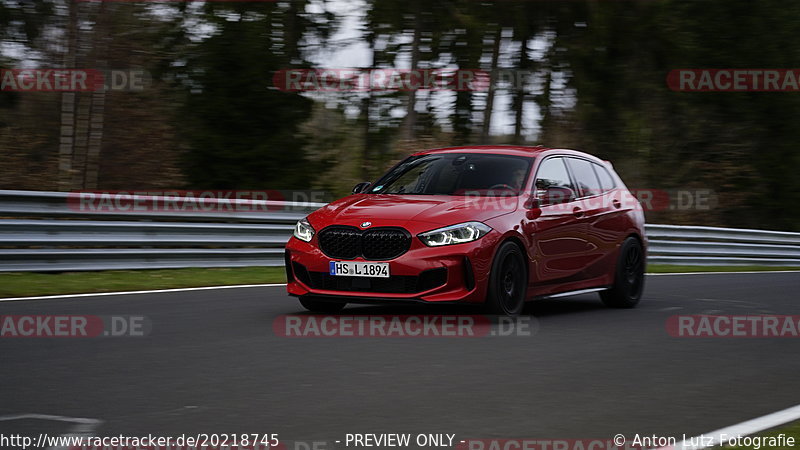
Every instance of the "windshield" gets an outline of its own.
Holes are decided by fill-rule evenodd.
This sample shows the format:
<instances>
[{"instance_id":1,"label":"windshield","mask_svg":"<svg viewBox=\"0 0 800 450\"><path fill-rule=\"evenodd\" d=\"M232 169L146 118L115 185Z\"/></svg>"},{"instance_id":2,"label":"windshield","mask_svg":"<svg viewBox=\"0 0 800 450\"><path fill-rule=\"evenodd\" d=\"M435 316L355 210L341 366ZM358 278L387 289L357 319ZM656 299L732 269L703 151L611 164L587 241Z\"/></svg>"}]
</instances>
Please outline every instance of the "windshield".
<instances>
[{"instance_id":1,"label":"windshield","mask_svg":"<svg viewBox=\"0 0 800 450\"><path fill-rule=\"evenodd\" d=\"M451 195L497 196L519 195L526 179L532 162L531 158L514 156L485 154L430 154L410 157L382 177L369 192L377 194Z\"/></svg>"}]
</instances>

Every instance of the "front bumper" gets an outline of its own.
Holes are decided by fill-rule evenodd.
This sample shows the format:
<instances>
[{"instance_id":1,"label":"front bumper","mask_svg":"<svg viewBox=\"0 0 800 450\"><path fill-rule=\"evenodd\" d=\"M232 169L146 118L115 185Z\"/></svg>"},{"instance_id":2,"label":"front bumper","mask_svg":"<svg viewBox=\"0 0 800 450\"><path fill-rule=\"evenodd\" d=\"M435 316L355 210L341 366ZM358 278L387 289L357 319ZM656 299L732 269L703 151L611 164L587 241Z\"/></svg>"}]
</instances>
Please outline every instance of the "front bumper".
<instances>
[{"instance_id":1,"label":"front bumper","mask_svg":"<svg viewBox=\"0 0 800 450\"><path fill-rule=\"evenodd\" d=\"M329 275L329 261L341 261L326 255L316 246L316 235L309 244L293 237L286 245L287 292L294 296L316 296L331 300L340 300L355 303L396 303L415 302L438 303L482 303L485 299L489 270L493 254L494 233L490 233L475 242L441 247L427 247L414 236L410 249L405 254L387 261L390 265L390 278L337 277ZM357 258L352 261L368 261L361 258Z\"/></svg>"}]
</instances>

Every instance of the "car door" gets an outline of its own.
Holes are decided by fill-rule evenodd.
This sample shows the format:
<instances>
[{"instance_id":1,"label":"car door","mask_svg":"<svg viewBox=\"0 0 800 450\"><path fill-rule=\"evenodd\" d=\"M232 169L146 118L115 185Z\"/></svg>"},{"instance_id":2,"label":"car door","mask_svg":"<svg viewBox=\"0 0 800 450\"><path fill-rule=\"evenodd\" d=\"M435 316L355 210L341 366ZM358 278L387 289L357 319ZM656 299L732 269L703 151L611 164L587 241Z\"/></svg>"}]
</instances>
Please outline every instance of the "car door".
<instances>
[{"instance_id":1,"label":"car door","mask_svg":"<svg viewBox=\"0 0 800 450\"><path fill-rule=\"evenodd\" d=\"M587 279L603 276L608 273L608 263L614 264L613 258L617 244L621 242L620 228L614 221L618 218L621 207L616 190L613 186L613 179L603 167L590 160L569 156L566 160L580 196L579 203L583 213L578 220L582 228L587 245L584 262L583 273Z\"/></svg>"},{"instance_id":2,"label":"car door","mask_svg":"<svg viewBox=\"0 0 800 450\"><path fill-rule=\"evenodd\" d=\"M587 247L585 236L585 228L578 218L581 210L579 201L575 199L577 193L563 157L559 156L546 157L539 165L534 180L535 195L539 206L533 210L525 230L531 233L535 263L532 267L532 282L539 284L550 284L577 281L585 264L585 254ZM543 194L551 187L562 189L566 192L573 192L572 197L550 202ZM540 293L548 293L545 289Z\"/></svg>"}]
</instances>

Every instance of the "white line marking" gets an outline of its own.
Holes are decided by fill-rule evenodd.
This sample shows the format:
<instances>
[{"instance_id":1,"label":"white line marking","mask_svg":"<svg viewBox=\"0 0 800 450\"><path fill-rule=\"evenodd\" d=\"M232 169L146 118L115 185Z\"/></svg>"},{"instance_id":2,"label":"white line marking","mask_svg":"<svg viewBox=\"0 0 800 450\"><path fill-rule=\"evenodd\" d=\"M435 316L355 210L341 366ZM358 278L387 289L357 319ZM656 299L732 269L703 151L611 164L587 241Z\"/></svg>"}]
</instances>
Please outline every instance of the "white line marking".
<instances>
[{"instance_id":1,"label":"white line marking","mask_svg":"<svg viewBox=\"0 0 800 450\"><path fill-rule=\"evenodd\" d=\"M746 436L769 429L800 419L800 404L792 407L773 413L724 428L713 431L678 443L674 447L662 447L656 450L698 450L706 448L724 445L730 438L738 436ZM728 436L723 440L722 435Z\"/></svg>"},{"instance_id":2,"label":"white line marking","mask_svg":"<svg viewBox=\"0 0 800 450\"><path fill-rule=\"evenodd\" d=\"M28 413L22 413L24 414L19 414L0 416L0 421L8 421L29 419L36 420L47 420L68 422L86 424L97 424L103 422L97 419L69 417L65 416L51 415Z\"/></svg>"},{"instance_id":3,"label":"white line marking","mask_svg":"<svg viewBox=\"0 0 800 450\"><path fill-rule=\"evenodd\" d=\"M672 273L647 273L647 275L654 276L686 275L714 275L725 274L729 275L740 274L756 274L769 273L773 274L778 273L800 273L800 270L776 270L774 271L746 271L724 272L694 272Z\"/></svg>"},{"instance_id":4,"label":"white line marking","mask_svg":"<svg viewBox=\"0 0 800 450\"><path fill-rule=\"evenodd\" d=\"M104 422L98 419L80 418L52 415L23 413L12 415L0 416L0 421L29 420L46 420L73 423L72 427L66 434L59 435L66 438L71 436L78 437L86 437L93 436L95 429ZM35 446L44 446L45 442L41 442L45 434L41 433L39 436L39 440L35 442ZM67 450L67 447L48 447L48 450Z\"/></svg>"},{"instance_id":5,"label":"white line marking","mask_svg":"<svg viewBox=\"0 0 800 450\"><path fill-rule=\"evenodd\" d=\"M43 296L0 298L0 302L33 300L42 300L72 298L126 295L164 293L225 289L251 288L260 287L272 287L285 286L285 283L274 283L272 284L258 284L200 287L151 290L128 291L93 293L69 294ZM800 271L748 271L744 272L698 272L676 273L647 273L647 275L652 276L681 275L710 275L725 274L729 275L738 274L784 273L800 273Z\"/></svg>"},{"instance_id":6,"label":"white line marking","mask_svg":"<svg viewBox=\"0 0 800 450\"><path fill-rule=\"evenodd\" d=\"M248 288L285 286L285 283L281 284L258 284L242 285L216 286L185 288L166 289L156 290L125 291L117 292L87 293L79 294L71 294L44 296L5 298L0 298L0 302L20 301L29 300L42 300L72 298L91 297L107 296L126 295L145 294L162 293L183 292L209 290Z\"/></svg>"},{"instance_id":7,"label":"white line marking","mask_svg":"<svg viewBox=\"0 0 800 450\"><path fill-rule=\"evenodd\" d=\"M541 299L553 299L572 296L603 291L607 290L609 288L604 287L600 288L593 288L577 290L554 294L550 295L542 296Z\"/></svg>"}]
</instances>

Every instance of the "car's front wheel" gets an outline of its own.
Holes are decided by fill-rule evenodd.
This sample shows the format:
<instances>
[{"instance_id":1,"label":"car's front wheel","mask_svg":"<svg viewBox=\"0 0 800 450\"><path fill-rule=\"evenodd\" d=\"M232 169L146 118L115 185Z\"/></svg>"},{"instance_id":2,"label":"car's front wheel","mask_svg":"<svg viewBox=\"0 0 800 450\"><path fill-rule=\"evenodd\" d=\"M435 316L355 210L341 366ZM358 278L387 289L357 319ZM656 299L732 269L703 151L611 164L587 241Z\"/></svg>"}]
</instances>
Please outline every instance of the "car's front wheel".
<instances>
[{"instance_id":1,"label":"car's front wheel","mask_svg":"<svg viewBox=\"0 0 800 450\"><path fill-rule=\"evenodd\" d=\"M618 308L632 308L639 303L644 288L645 256L643 248L639 240L633 237L629 237L622 243L616 269L614 285L609 289L600 293L602 301L608 306Z\"/></svg>"},{"instance_id":2,"label":"car's front wheel","mask_svg":"<svg viewBox=\"0 0 800 450\"><path fill-rule=\"evenodd\" d=\"M490 313L512 316L519 315L523 309L527 293L527 271L523 253L519 246L511 242L504 242L498 250L492 265L487 298L487 306Z\"/></svg>"},{"instance_id":3,"label":"car's front wheel","mask_svg":"<svg viewBox=\"0 0 800 450\"><path fill-rule=\"evenodd\" d=\"M303 297L299 299L302 306L311 312L322 313L335 313L341 311L347 304L343 302L325 301L316 299L312 297Z\"/></svg>"}]
</instances>

